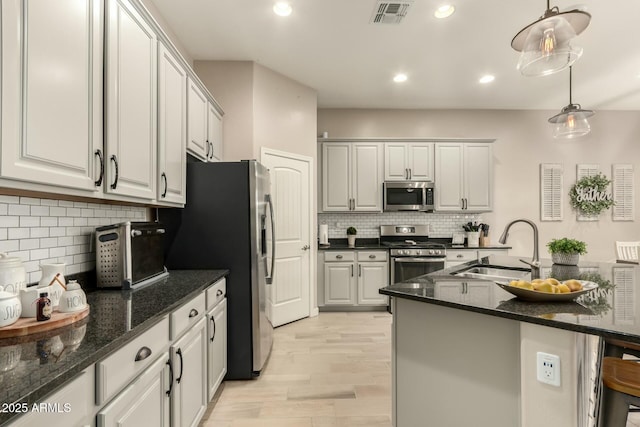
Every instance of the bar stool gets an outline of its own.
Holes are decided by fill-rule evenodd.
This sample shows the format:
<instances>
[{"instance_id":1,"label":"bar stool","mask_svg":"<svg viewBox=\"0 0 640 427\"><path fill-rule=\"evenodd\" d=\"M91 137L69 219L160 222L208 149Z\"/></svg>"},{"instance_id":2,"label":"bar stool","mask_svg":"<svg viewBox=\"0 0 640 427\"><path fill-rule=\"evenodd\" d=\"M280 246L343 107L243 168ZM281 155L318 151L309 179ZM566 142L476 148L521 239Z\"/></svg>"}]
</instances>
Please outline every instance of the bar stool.
<instances>
[{"instance_id":1,"label":"bar stool","mask_svg":"<svg viewBox=\"0 0 640 427\"><path fill-rule=\"evenodd\" d=\"M629 405L640 406L640 363L632 360L626 360L614 357L604 357L602 367L602 380L603 382L601 415L599 425L605 427L626 427L629 409Z\"/></svg>"}]
</instances>

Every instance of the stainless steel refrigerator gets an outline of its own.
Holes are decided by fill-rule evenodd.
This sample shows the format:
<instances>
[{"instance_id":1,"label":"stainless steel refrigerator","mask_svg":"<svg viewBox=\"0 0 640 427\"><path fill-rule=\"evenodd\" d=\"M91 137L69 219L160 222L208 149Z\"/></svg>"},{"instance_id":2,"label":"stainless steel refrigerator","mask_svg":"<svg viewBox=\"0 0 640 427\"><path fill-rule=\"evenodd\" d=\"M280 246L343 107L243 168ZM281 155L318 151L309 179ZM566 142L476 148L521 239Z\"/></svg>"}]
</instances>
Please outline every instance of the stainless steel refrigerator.
<instances>
[{"instance_id":1,"label":"stainless steel refrigerator","mask_svg":"<svg viewBox=\"0 0 640 427\"><path fill-rule=\"evenodd\" d=\"M227 279L228 329L228 369L226 379L248 379L258 376L262 370L271 350L273 327L266 315L266 292L273 276L274 260L273 254L274 216L269 191L270 185L268 169L253 159L248 161L208 163L198 162L188 162L187 169L186 205L184 209L159 209L158 218L166 227L166 265L168 269L230 269Z\"/></svg>"}]
</instances>

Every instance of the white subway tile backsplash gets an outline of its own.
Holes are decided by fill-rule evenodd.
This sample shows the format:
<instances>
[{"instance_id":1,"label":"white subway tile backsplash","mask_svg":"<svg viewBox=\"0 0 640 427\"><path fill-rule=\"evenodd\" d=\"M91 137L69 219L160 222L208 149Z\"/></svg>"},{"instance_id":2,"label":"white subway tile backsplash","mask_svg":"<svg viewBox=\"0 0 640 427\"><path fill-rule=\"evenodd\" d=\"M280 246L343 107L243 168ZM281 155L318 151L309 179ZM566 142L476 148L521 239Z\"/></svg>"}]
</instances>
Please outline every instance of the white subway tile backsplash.
<instances>
[{"instance_id":1,"label":"white subway tile backsplash","mask_svg":"<svg viewBox=\"0 0 640 427\"><path fill-rule=\"evenodd\" d=\"M24 250L39 249L40 247L40 243L39 239L21 239L20 241L19 239L20 245L20 250Z\"/></svg>"},{"instance_id":2,"label":"white subway tile backsplash","mask_svg":"<svg viewBox=\"0 0 640 427\"><path fill-rule=\"evenodd\" d=\"M29 259L32 260L41 260L49 257L49 249L35 249L30 251L29 255Z\"/></svg>"},{"instance_id":3,"label":"white subway tile backsplash","mask_svg":"<svg viewBox=\"0 0 640 427\"><path fill-rule=\"evenodd\" d=\"M147 208L92 203L0 195L0 252L6 252L23 260L28 276L28 281L33 284L41 279L40 264L54 262L66 262L65 274L72 274L91 270L95 268L95 250L91 240L95 227L130 220L147 220L148 212Z\"/></svg>"},{"instance_id":4,"label":"white subway tile backsplash","mask_svg":"<svg viewBox=\"0 0 640 427\"><path fill-rule=\"evenodd\" d=\"M435 213L403 212L386 212L375 214L331 213L318 214L318 224L327 224L329 229L329 238L346 238L346 229L351 226L356 227L358 237L365 238L379 238L379 225L396 225L405 224L409 225L422 224L430 225L429 237L438 238L450 238L454 232L463 232L462 225L470 221L476 221L481 222L481 214L457 214Z\"/></svg>"},{"instance_id":5,"label":"white subway tile backsplash","mask_svg":"<svg viewBox=\"0 0 640 427\"><path fill-rule=\"evenodd\" d=\"M30 206L26 205L12 204L8 206L8 215L17 215L21 216L30 214Z\"/></svg>"},{"instance_id":6,"label":"white subway tile backsplash","mask_svg":"<svg viewBox=\"0 0 640 427\"><path fill-rule=\"evenodd\" d=\"M30 229L28 228L9 228L8 230L8 234L7 238L12 240L14 239L18 239L29 238L30 236Z\"/></svg>"},{"instance_id":7,"label":"white subway tile backsplash","mask_svg":"<svg viewBox=\"0 0 640 427\"><path fill-rule=\"evenodd\" d=\"M40 225L40 217L24 216L20 216L19 219L19 223L20 227L39 227Z\"/></svg>"}]
</instances>

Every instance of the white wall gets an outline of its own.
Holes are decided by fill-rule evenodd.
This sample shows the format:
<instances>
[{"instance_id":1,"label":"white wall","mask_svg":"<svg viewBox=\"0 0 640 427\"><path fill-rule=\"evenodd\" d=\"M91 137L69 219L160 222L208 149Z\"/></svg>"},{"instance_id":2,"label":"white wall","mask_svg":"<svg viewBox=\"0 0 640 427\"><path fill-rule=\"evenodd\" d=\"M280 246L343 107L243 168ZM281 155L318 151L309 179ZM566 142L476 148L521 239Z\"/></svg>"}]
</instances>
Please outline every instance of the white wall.
<instances>
[{"instance_id":1,"label":"white wall","mask_svg":"<svg viewBox=\"0 0 640 427\"><path fill-rule=\"evenodd\" d=\"M600 163L602 173L611 178L611 163L632 163L636 168L640 161L640 112L624 112L598 111L591 121L593 131L587 136L571 141L554 140L551 135L551 128L546 120L558 111L472 110L397 110L353 109L318 109L318 133L327 131L331 139L362 137L487 138L496 139L494 146L495 184L493 213L482 214L482 220L492 226L492 234L497 239L505 225L512 219L527 218L534 220L540 228L540 252L542 257L549 257L545 245L550 239L567 236L587 241L589 253L584 258L595 260L610 260L615 258L614 241L619 240L640 240L640 227L636 220L632 222L613 222L609 210L596 222L578 222L569 204L568 191L575 182L575 171L577 163ZM563 163L565 172L564 185L564 220L560 222L541 222L539 202L539 163ZM513 245L512 255L530 256L532 252L531 230L525 223L512 227L508 244ZM640 200L640 171L635 171L635 199Z\"/></svg>"}]
</instances>

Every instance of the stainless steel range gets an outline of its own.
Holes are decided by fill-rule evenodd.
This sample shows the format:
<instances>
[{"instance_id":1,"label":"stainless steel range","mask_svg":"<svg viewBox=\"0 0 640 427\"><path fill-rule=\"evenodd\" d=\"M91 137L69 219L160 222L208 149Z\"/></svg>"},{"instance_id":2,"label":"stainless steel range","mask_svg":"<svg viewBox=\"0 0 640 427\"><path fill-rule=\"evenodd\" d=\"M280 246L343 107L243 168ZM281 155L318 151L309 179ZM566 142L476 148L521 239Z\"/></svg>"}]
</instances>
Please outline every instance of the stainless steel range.
<instances>
[{"instance_id":1,"label":"stainless steel range","mask_svg":"<svg viewBox=\"0 0 640 427\"><path fill-rule=\"evenodd\" d=\"M380 230L380 243L390 248L391 267L390 272L390 283L397 283L445 268L446 248L444 243L428 238L429 225L381 225Z\"/></svg>"}]
</instances>

